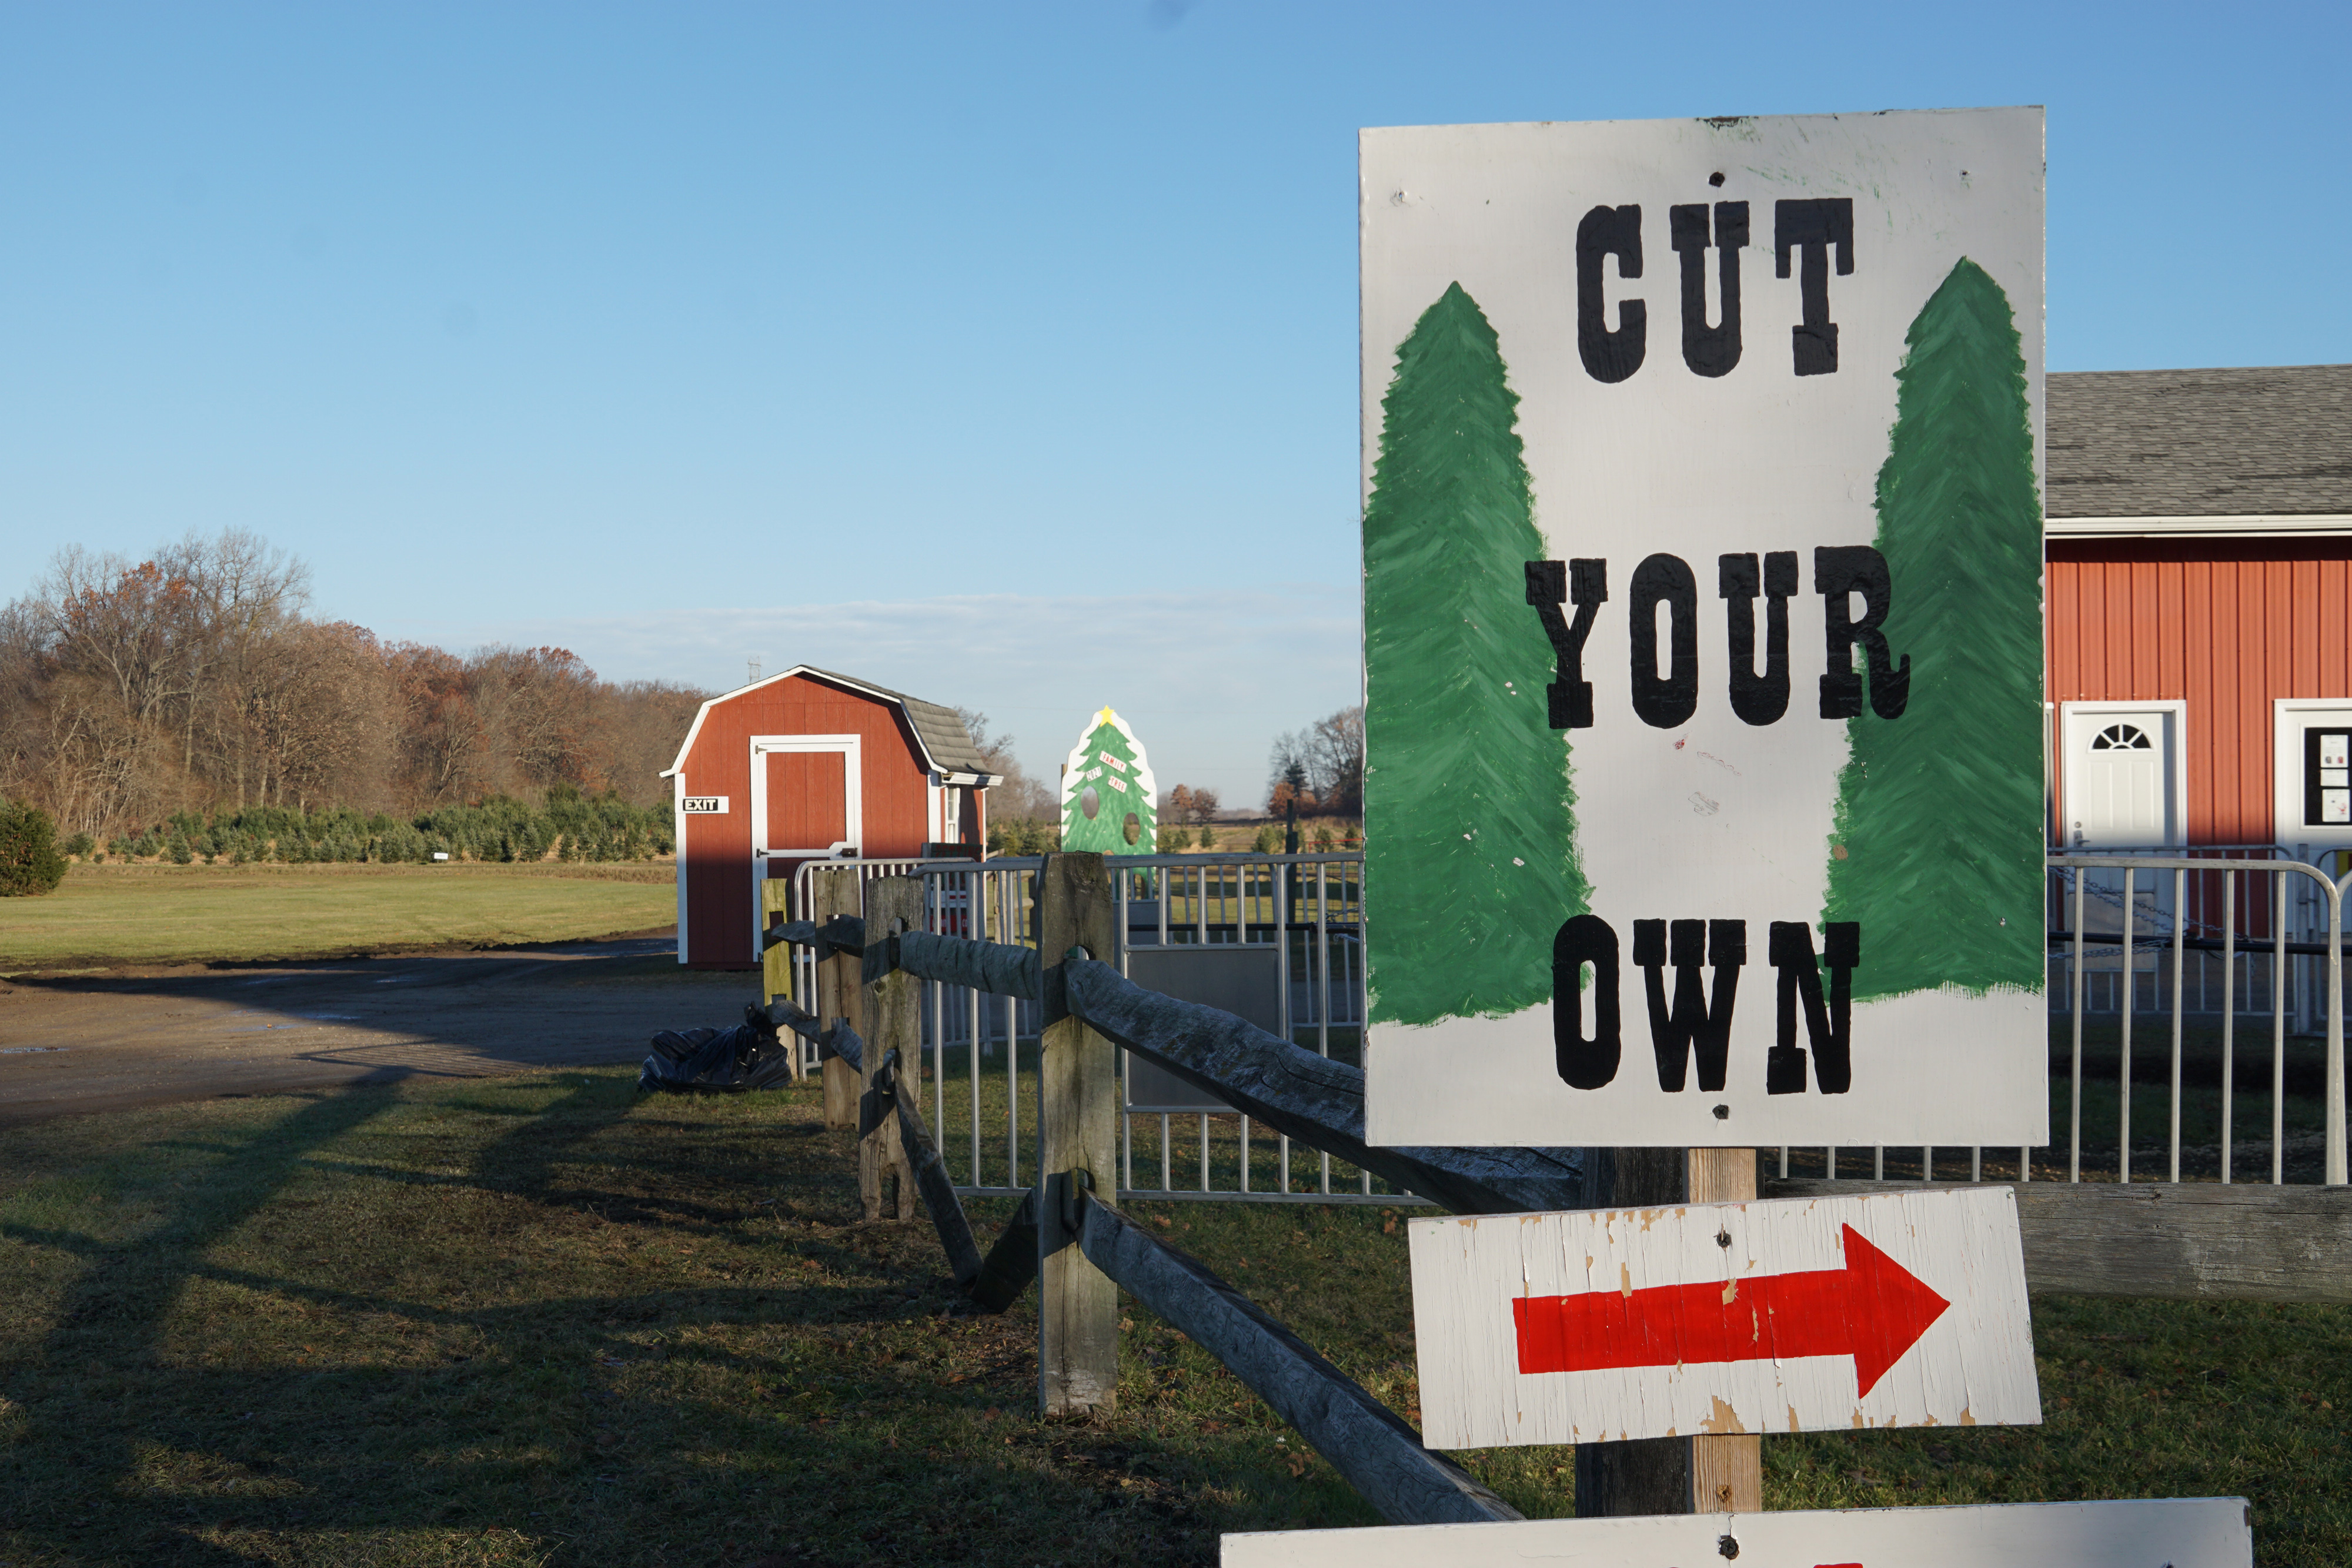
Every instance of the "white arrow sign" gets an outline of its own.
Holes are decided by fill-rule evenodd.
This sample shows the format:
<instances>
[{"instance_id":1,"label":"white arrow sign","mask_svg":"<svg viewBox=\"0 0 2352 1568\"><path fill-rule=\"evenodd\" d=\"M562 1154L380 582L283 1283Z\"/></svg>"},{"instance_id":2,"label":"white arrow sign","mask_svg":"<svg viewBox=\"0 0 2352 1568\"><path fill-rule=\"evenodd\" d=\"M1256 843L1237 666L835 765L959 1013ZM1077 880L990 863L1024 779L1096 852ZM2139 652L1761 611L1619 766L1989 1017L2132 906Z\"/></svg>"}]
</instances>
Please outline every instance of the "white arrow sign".
<instances>
[{"instance_id":1,"label":"white arrow sign","mask_svg":"<svg viewBox=\"0 0 2352 1568\"><path fill-rule=\"evenodd\" d=\"M1412 1220L1410 1239L1424 1441L1439 1449L1733 1433L1927 1425L2035 1424L2041 1417L2015 1197L2007 1186L1729 1204Z\"/></svg>"},{"instance_id":2,"label":"white arrow sign","mask_svg":"<svg viewBox=\"0 0 2352 1568\"><path fill-rule=\"evenodd\" d=\"M1347 1529L1224 1535L1220 1545L1222 1568L1479 1568L1541 1562L1591 1568L1695 1568L1736 1558L1738 1568L2252 1568L2252 1542L2244 1499L2221 1498L1989 1506L1675 1516Z\"/></svg>"}]
</instances>

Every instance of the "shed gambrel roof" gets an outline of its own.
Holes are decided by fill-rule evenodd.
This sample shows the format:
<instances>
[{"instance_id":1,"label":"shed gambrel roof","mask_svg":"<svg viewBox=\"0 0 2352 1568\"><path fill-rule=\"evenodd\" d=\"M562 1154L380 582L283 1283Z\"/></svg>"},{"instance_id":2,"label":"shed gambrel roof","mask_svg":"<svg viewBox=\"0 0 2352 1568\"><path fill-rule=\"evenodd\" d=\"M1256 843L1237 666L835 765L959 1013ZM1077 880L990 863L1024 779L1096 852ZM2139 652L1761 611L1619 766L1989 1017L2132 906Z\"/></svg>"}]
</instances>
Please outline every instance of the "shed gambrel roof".
<instances>
[{"instance_id":1,"label":"shed gambrel roof","mask_svg":"<svg viewBox=\"0 0 2352 1568\"><path fill-rule=\"evenodd\" d=\"M797 672L889 700L901 707L935 771L950 774L975 774L991 786L1002 778L992 774L956 710L883 688L863 680L803 665Z\"/></svg>"},{"instance_id":2,"label":"shed gambrel roof","mask_svg":"<svg viewBox=\"0 0 2352 1568\"><path fill-rule=\"evenodd\" d=\"M993 773L955 710L883 687L862 679L804 665L799 665L704 702L672 765L661 777L669 777L682 768L706 715L714 705L730 700L762 686L796 676L807 676L895 705L905 715L929 770L950 777L950 781L990 787L1001 782L1003 776Z\"/></svg>"},{"instance_id":3,"label":"shed gambrel roof","mask_svg":"<svg viewBox=\"0 0 2352 1568\"><path fill-rule=\"evenodd\" d=\"M2135 520L2194 532L2200 520L2234 531L2336 531L2352 527L2352 364L2144 371L2052 373L2046 377L2046 512L2053 533L2117 531L2098 525Z\"/></svg>"}]
</instances>

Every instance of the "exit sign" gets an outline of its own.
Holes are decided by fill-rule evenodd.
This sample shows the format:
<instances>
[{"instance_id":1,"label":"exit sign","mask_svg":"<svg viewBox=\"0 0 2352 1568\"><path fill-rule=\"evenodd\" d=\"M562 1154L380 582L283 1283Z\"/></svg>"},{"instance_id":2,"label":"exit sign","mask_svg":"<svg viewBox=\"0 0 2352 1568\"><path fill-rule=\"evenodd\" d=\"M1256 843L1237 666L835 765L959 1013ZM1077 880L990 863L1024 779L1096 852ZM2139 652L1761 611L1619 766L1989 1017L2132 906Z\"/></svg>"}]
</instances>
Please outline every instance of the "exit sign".
<instances>
[{"instance_id":1,"label":"exit sign","mask_svg":"<svg viewBox=\"0 0 2352 1568\"><path fill-rule=\"evenodd\" d=\"M729 811L730 797L720 796L687 796L682 799L682 810L684 814L725 814Z\"/></svg>"}]
</instances>

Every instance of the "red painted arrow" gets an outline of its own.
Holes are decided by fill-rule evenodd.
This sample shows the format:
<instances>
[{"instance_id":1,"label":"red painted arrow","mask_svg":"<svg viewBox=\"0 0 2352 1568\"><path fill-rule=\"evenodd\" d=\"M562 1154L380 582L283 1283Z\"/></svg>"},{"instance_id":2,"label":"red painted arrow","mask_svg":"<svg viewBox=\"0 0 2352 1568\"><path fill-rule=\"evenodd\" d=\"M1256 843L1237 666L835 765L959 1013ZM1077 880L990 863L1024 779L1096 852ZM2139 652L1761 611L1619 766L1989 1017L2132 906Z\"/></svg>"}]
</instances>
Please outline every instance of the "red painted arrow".
<instances>
[{"instance_id":1,"label":"red painted arrow","mask_svg":"<svg viewBox=\"0 0 2352 1568\"><path fill-rule=\"evenodd\" d=\"M1514 1300L1519 1372L1528 1374L1852 1354L1860 1395L1867 1395L1883 1375L1948 1309L1950 1304L1848 1226L1843 1228L1844 1265L1842 1269L1764 1276L1731 1284L1702 1283Z\"/></svg>"}]
</instances>

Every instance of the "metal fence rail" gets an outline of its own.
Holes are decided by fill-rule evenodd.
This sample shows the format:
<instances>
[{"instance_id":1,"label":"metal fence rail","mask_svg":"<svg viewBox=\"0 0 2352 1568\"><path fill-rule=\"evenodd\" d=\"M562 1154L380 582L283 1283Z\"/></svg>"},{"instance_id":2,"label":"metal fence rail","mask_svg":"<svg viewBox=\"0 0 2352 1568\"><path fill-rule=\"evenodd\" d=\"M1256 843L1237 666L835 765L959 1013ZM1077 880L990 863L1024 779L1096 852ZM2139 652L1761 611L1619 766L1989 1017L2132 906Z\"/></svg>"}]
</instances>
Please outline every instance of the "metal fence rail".
<instances>
[{"instance_id":1,"label":"metal fence rail","mask_svg":"<svg viewBox=\"0 0 2352 1568\"><path fill-rule=\"evenodd\" d=\"M1273 1017L1258 1020L1304 1048L1360 1063L1365 1005L1360 853L1223 853L1116 857L1111 865L1119 908L1118 967L1126 974L1136 953L1263 956L1274 970ZM963 1196L1022 1197L1035 1174L1038 1004L928 980L924 987L924 1044L933 1135ZM1225 1201L1415 1204L1426 1202L1318 1152L1299 1163L1287 1138L1253 1130L1249 1117L1200 1100L1177 1104L1137 1096L1138 1063L1121 1051L1121 1195L1133 1197ZM809 909L810 874L819 864L855 865L862 877L920 876L929 931L1034 947L1034 883L1041 857L1004 857L982 862L908 860L810 862L797 869L791 902L795 915ZM803 947L793 956L793 995L814 996L814 953Z\"/></svg>"},{"instance_id":2,"label":"metal fence rail","mask_svg":"<svg viewBox=\"0 0 2352 1568\"><path fill-rule=\"evenodd\" d=\"M2064 1092L2062 1142L2036 1150L1915 1148L1897 1146L1899 1179L1957 1179L1937 1163L1967 1157L1969 1181L2054 1177L2063 1147L2064 1181L2241 1180L2246 1155L2267 1155L2267 1182L2347 1182L2342 964L2343 885L2280 846L2213 846L2187 849L2049 854L2050 1014L2064 1020L2064 1074L2053 1082ZM2240 1143L2239 1071L2250 1033L2267 1043L2267 1136L2250 1151ZM1842 1148L1779 1150L1779 1172L1838 1177ZM2089 1027L2114 1032L2113 1109L2104 1105L2108 1083L2086 1061ZM2135 1124L2135 1085L2161 1096L2165 1122L2154 1150L2145 1123ZM2163 1072L2150 1082L2134 1068L2147 1061L2149 1030L2158 1030ZM2191 1110L2212 1125L2212 1142L2189 1143L2183 1117ZM1868 1149L1871 1179L1889 1178L1888 1146ZM2161 1159L2160 1179L2134 1167L2142 1150ZM2113 1115L2114 1147L2092 1142L2105 1115Z\"/></svg>"},{"instance_id":3,"label":"metal fence rail","mask_svg":"<svg viewBox=\"0 0 2352 1568\"><path fill-rule=\"evenodd\" d=\"M1853 1176L1858 1155L1874 1179L1957 1180L1963 1157L1969 1180L2178 1180L2347 1182L2341 912L2352 871L2339 883L2279 845L2049 855L2049 994L2053 1030L2053 1118L2061 1141L2039 1149L1894 1147L1779 1149L1780 1175ZM1360 853L1122 856L1115 862L1121 973L1139 953L1263 953L1274 965L1276 1033L1318 1053L1360 1062L1365 1014ZM1037 1004L930 981L925 983L924 1040L933 1133L966 1196L1022 1197L1035 1175ZM1300 1169L1286 1138L1266 1136L1229 1109L1137 1098L1138 1064L1121 1052L1120 1193L1129 1197L1405 1204L1423 1202L1318 1153ZM866 877L916 875L924 879L929 930L1033 946L1034 882L1041 859L849 862ZM2254 1139L2241 1136L2240 1066L2268 1096ZM793 956L794 996L814 997L814 955L803 948ZM2160 1133L2145 1124L2151 1094L2165 1106ZM793 888L794 911L808 908L807 865ZM2152 1048L2163 1068L2147 1075Z\"/></svg>"}]
</instances>

